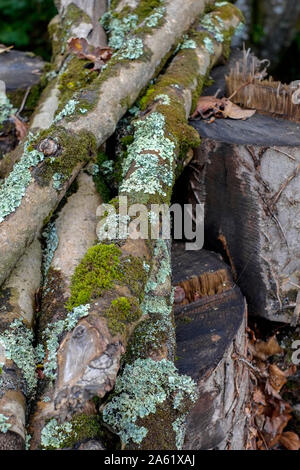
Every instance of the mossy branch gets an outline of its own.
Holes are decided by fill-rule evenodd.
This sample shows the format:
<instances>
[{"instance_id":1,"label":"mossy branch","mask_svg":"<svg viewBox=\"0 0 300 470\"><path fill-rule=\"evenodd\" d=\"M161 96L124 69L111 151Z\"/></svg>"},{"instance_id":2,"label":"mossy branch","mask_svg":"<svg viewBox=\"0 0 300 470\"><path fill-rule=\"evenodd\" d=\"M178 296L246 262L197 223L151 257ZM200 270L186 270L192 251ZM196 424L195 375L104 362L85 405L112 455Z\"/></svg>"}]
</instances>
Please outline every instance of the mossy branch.
<instances>
[{"instance_id":1,"label":"mossy branch","mask_svg":"<svg viewBox=\"0 0 300 470\"><path fill-rule=\"evenodd\" d=\"M232 36L241 19L241 15L238 9L229 3L216 8L204 17L191 33L163 75L149 88L140 102L143 113L134 121L135 133L133 139L127 150L127 157L123 164L124 178L120 187L120 196L127 196L130 203L145 203L151 211L151 204L170 204L173 185L176 177L181 172L188 149L199 146L199 135L188 124L188 117L200 94L211 69L223 55L227 56ZM173 362L174 357L175 341L174 323L172 309L173 299L171 287L171 272L170 257L167 243L163 240L157 240L153 245L150 276L146 285L144 298L141 307L146 317L136 328L127 348L125 360L133 366L124 369L122 378L118 379L122 383L130 379L126 374L131 374L134 369L142 366L151 376L151 384L157 379L151 372L153 359L157 364L158 372L157 380L159 385L159 362L163 370L166 360ZM117 390L112 401L104 408L104 419L118 433L129 448L149 449L180 448L183 444L185 415L191 405L190 396L186 395L181 413L176 414L171 399L167 398L168 390L162 406L145 411L145 401L155 403L156 396L147 396L147 389L144 397L137 397L137 408L132 412L130 403L126 403L126 395L117 381ZM138 382L137 390L145 380L146 371ZM167 444L165 430L167 425L171 426Z\"/></svg>"},{"instance_id":2,"label":"mossy branch","mask_svg":"<svg viewBox=\"0 0 300 470\"><path fill-rule=\"evenodd\" d=\"M93 158L94 149L101 144L114 132L116 124L125 112L128 106L132 105L143 88L158 71L164 60L181 36L189 27L198 15L202 13L207 3L206 0L196 1L188 0L183 3L179 0L165 0L164 24L158 27L154 27L144 35L140 33L133 39L142 45L140 57L131 56L132 44L128 44L129 49L121 49L109 63L106 69L88 86L74 96L55 119L55 124L42 132L43 139L53 139L57 146L55 153L46 155L38 150L38 144L42 142L40 137L36 137L27 149L30 155L23 155L20 161L21 165L16 176L13 171L10 181L1 187L1 197L6 199L0 219L0 255L2 262L0 268L0 285L2 284L34 236L41 228L45 219L55 208L72 181L86 161ZM53 173L58 173L60 158L66 151L69 155L67 172L63 172L64 183L58 191L53 187ZM10 184L19 184L20 176L22 180L19 193L13 201L9 200ZM70 150L77 135L81 136L75 154L71 154ZM43 187L35 176L37 174L48 175L48 179L43 178ZM30 166L27 162L32 160L32 152L37 152L34 157L35 164ZM27 166L22 167L25 157ZM57 170L54 172L53 163Z\"/></svg>"}]
</instances>

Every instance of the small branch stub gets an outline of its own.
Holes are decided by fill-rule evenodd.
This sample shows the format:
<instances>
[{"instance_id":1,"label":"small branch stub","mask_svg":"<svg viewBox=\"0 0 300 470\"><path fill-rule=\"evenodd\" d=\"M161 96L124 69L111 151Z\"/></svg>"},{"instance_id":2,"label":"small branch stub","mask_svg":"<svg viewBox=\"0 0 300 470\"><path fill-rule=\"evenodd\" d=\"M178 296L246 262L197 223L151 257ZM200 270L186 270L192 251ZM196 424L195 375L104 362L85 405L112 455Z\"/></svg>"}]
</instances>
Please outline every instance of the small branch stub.
<instances>
[{"instance_id":1,"label":"small branch stub","mask_svg":"<svg viewBox=\"0 0 300 470\"><path fill-rule=\"evenodd\" d=\"M50 138L46 138L40 142L38 146L38 150L44 154L45 156L49 156L53 155L57 152L59 147L57 143L54 139Z\"/></svg>"}]
</instances>

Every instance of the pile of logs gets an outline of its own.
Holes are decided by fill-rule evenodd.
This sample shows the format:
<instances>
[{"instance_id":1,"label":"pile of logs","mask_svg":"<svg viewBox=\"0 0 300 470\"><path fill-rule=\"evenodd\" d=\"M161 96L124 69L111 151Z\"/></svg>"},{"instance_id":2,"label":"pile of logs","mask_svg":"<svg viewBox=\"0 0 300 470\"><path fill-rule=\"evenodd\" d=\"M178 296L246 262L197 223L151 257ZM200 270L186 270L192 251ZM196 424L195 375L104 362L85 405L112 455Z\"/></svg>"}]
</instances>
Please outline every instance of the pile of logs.
<instances>
[{"instance_id":1,"label":"pile of logs","mask_svg":"<svg viewBox=\"0 0 300 470\"><path fill-rule=\"evenodd\" d=\"M287 120L280 136L268 127L273 118L260 115L233 127L224 120L210 124L188 121L213 67L228 58L232 36L243 19L238 9L229 3L206 0L114 0L106 14L106 0L58 0L58 15L50 24L54 53L46 87L30 120L28 136L0 160L0 449L9 449L171 449L246 449L247 441L249 386L246 333L247 311L245 295L252 313L274 319L295 322L298 304L290 287L298 288L299 232L295 215L299 204L299 140L294 123ZM184 169L189 178L188 202L205 202L207 237L215 251L223 252L228 264L212 251L184 252L182 245L163 240L147 240L118 235L106 242L99 237L99 206L104 202L96 187L94 174L98 156L124 116L132 130L124 155L115 155L114 168L123 160L117 196L127 197L128 204L170 204L175 181ZM71 38L81 38L96 48L115 47L114 54L97 75L90 61L75 57L67 45ZM136 389L128 392L126 371L137 384ZM135 371L150 370L151 378L135 376ZM172 371L172 380L167 384L165 371ZM110 202L122 213L116 197ZM137 113L131 109L136 102L139 107ZM128 109L136 116L128 119ZM244 142L242 131L250 136ZM224 83L225 68L220 68ZM144 387L142 398L136 395Z\"/></svg>"}]
</instances>

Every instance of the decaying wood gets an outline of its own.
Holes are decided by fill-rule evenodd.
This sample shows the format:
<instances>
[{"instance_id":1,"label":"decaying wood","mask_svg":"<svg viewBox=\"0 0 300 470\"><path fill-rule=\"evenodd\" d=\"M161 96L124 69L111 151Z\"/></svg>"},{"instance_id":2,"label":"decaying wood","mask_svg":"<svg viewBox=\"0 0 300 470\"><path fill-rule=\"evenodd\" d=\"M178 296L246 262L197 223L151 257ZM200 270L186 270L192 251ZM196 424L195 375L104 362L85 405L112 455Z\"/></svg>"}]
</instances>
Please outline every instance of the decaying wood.
<instances>
[{"instance_id":1,"label":"decaying wood","mask_svg":"<svg viewBox=\"0 0 300 470\"><path fill-rule=\"evenodd\" d=\"M268 62L258 60L255 56L251 55L249 50L244 52L243 58L235 63L235 65L230 71L228 76L226 76L226 82L228 91L228 95L232 95L232 101L243 106L243 107L256 109L257 111L282 117L289 120L300 121L300 83L293 82L289 85L285 85L278 81L274 81L271 76L268 80L266 70Z\"/></svg>"},{"instance_id":2,"label":"decaying wood","mask_svg":"<svg viewBox=\"0 0 300 470\"><path fill-rule=\"evenodd\" d=\"M96 190L92 177L82 171L78 177L78 190L70 196L56 219L52 228L55 232L57 239L57 245L54 249L53 257L46 273L42 295L41 308L41 314L39 319L38 338L42 339L42 333L48 325L65 317L67 312L65 306L66 301L70 293L69 289L70 281L76 267L88 249L96 242L96 209L102 200ZM38 398L35 412L32 419L33 425L33 436L32 443L34 447L36 440L36 434L40 432L46 420L62 414L61 408L57 405L57 412L53 411L53 404L55 400L60 400L59 396L66 394L68 382L64 377L71 379L77 378L78 383L83 377L88 360L95 359L95 349L98 345L92 346L95 339L95 328L85 321L84 326L79 325L69 337L63 339L62 353L58 355L59 371L58 382L55 387L44 378L43 394ZM54 400L50 404L42 401L45 396L53 396ZM80 336L78 333L80 329L84 329L84 336L82 330ZM81 351L79 344L83 347ZM74 412L76 407L74 403Z\"/></svg>"},{"instance_id":3,"label":"decaying wood","mask_svg":"<svg viewBox=\"0 0 300 470\"><path fill-rule=\"evenodd\" d=\"M249 376L247 367L239 358L246 358L247 352L246 324L247 318L245 301L238 287L234 284L230 270L217 254L203 250L196 252L184 252L184 245L175 244L172 251L173 286L187 286L194 278L209 279L210 288L206 293L198 289L198 299L183 305L175 305L176 336L177 342L177 366L180 372L191 376L197 383L200 397L187 416L187 426L184 449L189 450L227 449L244 450L246 446L248 418L246 408L249 397ZM220 281L226 276L226 286Z\"/></svg>"},{"instance_id":4,"label":"decaying wood","mask_svg":"<svg viewBox=\"0 0 300 470\"><path fill-rule=\"evenodd\" d=\"M188 1L183 4L178 0L166 2L166 9L165 24L151 34L147 35L143 44L153 52L148 61L134 60L124 66L119 66L119 75L112 76L101 84L97 93L92 93L92 99L96 101L94 109L86 113L84 117L80 117L75 120L69 121L62 119L59 124L69 135L68 139L73 140L80 131L87 132L91 138L95 139L97 146L101 144L114 132L116 124L125 112L128 106L133 104L141 90L157 72L160 63L184 31L188 29L195 17L203 12L206 2L203 0L198 2ZM27 246L41 228L43 221L58 204L72 180L78 173L83 164L75 160L72 175L58 192L52 186L52 181L42 187L34 180L29 185L23 198L21 205L0 224L0 254L2 261L0 272L0 284L7 277ZM88 144L83 145L82 152L88 153L91 146L91 140L87 138ZM169 24L173 25L171 30ZM41 167L46 163L42 162Z\"/></svg>"},{"instance_id":5,"label":"decaying wood","mask_svg":"<svg viewBox=\"0 0 300 470\"><path fill-rule=\"evenodd\" d=\"M205 229L207 243L229 255L237 273L237 281L248 301L250 314L263 316L274 321L291 322L296 304L296 298L299 287L300 243L299 234L300 142L298 125L292 121L277 119L257 114L245 122L218 120L209 125L203 121L193 122L203 139L201 147L196 151L190 175L191 200L205 202ZM221 81L216 82L214 86L206 91L210 95L214 93L215 88L225 88ZM227 70L221 67L215 73L221 77Z\"/></svg>"},{"instance_id":6,"label":"decaying wood","mask_svg":"<svg viewBox=\"0 0 300 470\"><path fill-rule=\"evenodd\" d=\"M0 310L1 314L0 327L0 336L10 329L10 325L16 320L21 320L31 331L33 326L35 310L34 298L40 287L41 281L41 272L42 250L39 242L35 240L20 260L18 266L0 290ZM0 449L8 449L12 450L23 449L25 445L27 404L31 397L28 388L24 382L24 371L20 369L16 363L6 357L5 350L1 341L0 346L0 360L2 370L1 374L0 389L0 414L6 416L10 425L9 432L5 433L0 433ZM30 365L34 368L34 364Z\"/></svg>"}]
</instances>

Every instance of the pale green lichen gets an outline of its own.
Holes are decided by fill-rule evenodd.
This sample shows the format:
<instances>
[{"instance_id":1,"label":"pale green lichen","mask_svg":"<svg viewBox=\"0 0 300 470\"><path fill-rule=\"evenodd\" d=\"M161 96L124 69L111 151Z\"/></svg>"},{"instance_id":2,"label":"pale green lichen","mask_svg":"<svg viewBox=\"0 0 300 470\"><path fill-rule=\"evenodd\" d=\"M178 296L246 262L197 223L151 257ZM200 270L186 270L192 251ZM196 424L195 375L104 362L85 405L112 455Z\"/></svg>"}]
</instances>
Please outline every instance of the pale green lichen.
<instances>
[{"instance_id":1,"label":"pale green lichen","mask_svg":"<svg viewBox=\"0 0 300 470\"><path fill-rule=\"evenodd\" d=\"M41 364L43 361L45 357L45 352L44 348L42 344L38 344L35 349L35 363L37 364Z\"/></svg>"},{"instance_id":2,"label":"pale green lichen","mask_svg":"<svg viewBox=\"0 0 300 470\"><path fill-rule=\"evenodd\" d=\"M145 320L138 325L135 331L134 337L130 344L130 358L144 358L148 350L160 350L163 340L168 346L169 357L173 356L175 345L175 336L172 313L174 298L174 293L173 288L169 294L161 295L160 289L165 287L168 288L168 284L165 284L171 275L171 263L169 251L165 240L159 239L154 243L153 258L158 261L153 265L146 285L144 298L141 304L141 310Z\"/></svg>"},{"instance_id":3,"label":"pale green lichen","mask_svg":"<svg viewBox=\"0 0 300 470\"><path fill-rule=\"evenodd\" d=\"M124 180L120 187L120 192L128 193L133 192L143 192L149 194L154 194L158 193L166 197L166 192L164 187L171 187L174 179L173 168L175 143L165 136L165 118L161 113L153 112L149 116L142 120L138 120L134 124L135 129L134 142L128 146L128 152L127 157L123 165L123 174L124 178L134 161L134 170L129 177Z\"/></svg>"},{"instance_id":4,"label":"pale green lichen","mask_svg":"<svg viewBox=\"0 0 300 470\"><path fill-rule=\"evenodd\" d=\"M226 1L223 1L215 3L216 8L217 7L221 7L230 5L230 3Z\"/></svg>"},{"instance_id":5,"label":"pale green lichen","mask_svg":"<svg viewBox=\"0 0 300 470\"><path fill-rule=\"evenodd\" d=\"M41 434L41 444L43 449L52 450L66 448L72 448L77 443L91 439L98 438L102 435L101 425L98 417L94 415L79 414L73 417L71 421L62 423L59 423L57 419L54 418L49 421L44 427Z\"/></svg>"},{"instance_id":6,"label":"pale green lichen","mask_svg":"<svg viewBox=\"0 0 300 470\"><path fill-rule=\"evenodd\" d=\"M163 18L166 11L166 8L164 7L160 7L156 9L155 12L148 17L147 17L145 21L145 25L152 28L157 26L158 25L160 20Z\"/></svg>"},{"instance_id":7,"label":"pale green lichen","mask_svg":"<svg viewBox=\"0 0 300 470\"><path fill-rule=\"evenodd\" d=\"M44 366L44 372L45 376L54 381L56 377L57 361L57 351L59 346L59 342L60 336L63 332L71 331L75 327L78 322L80 318L87 316L89 312L90 304L76 306L72 311L68 313L67 317L63 320L59 320L56 322L49 324L43 333L43 339L45 340L47 352L47 359Z\"/></svg>"},{"instance_id":8,"label":"pale green lichen","mask_svg":"<svg viewBox=\"0 0 300 470\"><path fill-rule=\"evenodd\" d=\"M102 171L104 175L110 174L114 171L113 170L114 161L110 160L105 160L101 165Z\"/></svg>"},{"instance_id":9,"label":"pale green lichen","mask_svg":"<svg viewBox=\"0 0 300 470\"><path fill-rule=\"evenodd\" d=\"M104 217L101 222L97 227L97 237L99 241L110 240L125 239L129 236L128 225L130 218L128 215L122 215L112 212Z\"/></svg>"},{"instance_id":10,"label":"pale green lichen","mask_svg":"<svg viewBox=\"0 0 300 470\"><path fill-rule=\"evenodd\" d=\"M49 449L58 449L62 447L66 439L66 435L72 433L72 424L68 422L60 424L58 422L56 419L52 419L43 427L41 434L41 443L44 448Z\"/></svg>"},{"instance_id":11,"label":"pale green lichen","mask_svg":"<svg viewBox=\"0 0 300 470\"><path fill-rule=\"evenodd\" d=\"M11 425L11 424L7 422L9 419L8 417L2 414L0 414L0 431L1 433L5 433L10 429Z\"/></svg>"},{"instance_id":12,"label":"pale green lichen","mask_svg":"<svg viewBox=\"0 0 300 470\"><path fill-rule=\"evenodd\" d=\"M14 320L10 325L0 336L0 343L5 347L5 357L13 361L19 368L22 372L26 383L26 394L32 397L36 388L37 380L35 369L35 354L33 346L33 334L31 330L25 326L25 324L20 320Z\"/></svg>"},{"instance_id":13,"label":"pale green lichen","mask_svg":"<svg viewBox=\"0 0 300 470\"><path fill-rule=\"evenodd\" d=\"M178 417L172 424L172 427L176 435L176 445L177 449L181 449L183 448L184 440L186 432L186 426L185 422L186 420L187 414L183 414L183 415Z\"/></svg>"},{"instance_id":14,"label":"pale green lichen","mask_svg":"<svg viewBox=\"0 0 300 470\"><path fill-rule=\"evenodd\" d=\"M32 437L28 432L25 437L25 450L30 450L30 442Z\"/></svg>"},{"instance_id":15,"label":"pale green lichen","mask_svg":"<svg viewBox=\"0 0 300 470\"><path fill-rule=\"evenodd\" d=\"M58 240L55 223L49 223L45 229L42 234L45 240L46 244L45 248L43 251L43 275L45 279L46 277L48 272L55 252L57 248L58 244Z\"/></svg>"},{"instance_id":16,"label":"pale green lichen","mask_svg":"<svg viewBox=\"0 0 300 470\"><path fill-rule=\"evenodd\" d=\"M150 270L150 265L144 261L143 260L143 264L144 270L148 273Z\"/></svg>"},{"instance_id":17,"label":"pale green lichen","mask_svg":"<svg viewBox=\"0 0 300 470\"><path fill-rule=\"evenodd\" d=\"M57 114L53 120L53 124L55 124L62 120L64 118L72 115L76 112L80 112L82 114L86 114L88 110L84 108L78 108L79 101L75 99L70 99L66 104L62 110Z\"/></svg>"},{"instance_id":18,"label":"pale green lichen","mask_svg":"<svg viewBox=\"0 0 300 470\"><path fill-rule=\"evenodd\" d=\"M126 364L122 376L118 376L115 386L115 395L111 401L104 407L103 414L103 420L110 425L126 445L131 441L137 443L141 443L146 436L148 432L145 427L136 425L136 421L155 413L157 406L169 400L176 404L176 409L180 414L180 405L187 399L195 402L197 398L197 394L196 385L190 377L179 374L174 364L170 361L164 359L160 361L156 361L149 359L138 359L131 365Z\"/></svg>"},{"instance_id":19,"label":"pale green lichen","mask_svg":"<svg viewBox=\"0 0 300 470\"><path fill-rule=\"evenodd\" d=\"M108 45L112 48L116 50L120 49L124 44L127 36L130 32L136 28L138 20L138 16L134 14L131 14L121 19L114 16L112 12L109 11L103 15L100 21L105 30L109 35L109 40Z\"/></svg>"},{"instance_id":20,"label":"pale green lichen","mask_svg":"<svg viewBox=\"0 0 300 470\"><path fill-rule=\"evenodd\" d=\"M118 56L122 59L136 60L142 56L144 52L144 46L143 42L141 38L131 38L127 40L126 41L120 51L120 55Z\"/></svg>"},{"instance_id":21,"label":"pale green lichen","mask_svg":"<svg viewBox=\"0 0 300 470\"><path fill-rule=\"evenodd\" d=\"M201 27L205 29L211 33L217 41L221 43L224 42L224 36L222 32L222 28L224 24L223 20L215 15L216 16L212 16L212 14L208 14L203 17L203 18L200 23ZM219 24L218 23L217 25L215 20L217 20Z\"/></svg>"},{"instance_id":22,"label":"pale green lichen","mask_svg":"<svg viewBox=\"0 0 300 470\"><path fill-rule=\"evenodd\" d=\"M60 190L62 186L65 179L64 175L60 173L54 173L52 178L53 180L53 188L57 190L58 191Z\"/></svg>"},{"instance_id":23,"label":"pale green lichen","mask_svg":"<svg viewBox=\"0 0 300 470\"><path fill-rule=\"evenodd\" d=\"M33 135L29 133L27 140L24 145L24 150L21 158L14 166L11 172L0 187L0 224L6 216L15 211L20 204L28 186L32 180L32 177L30 169L37 166L37 165L44 160L44 154L36 150L29 150Z\"/></svg>"},{"instance_id":24,"label":"pale green lichen","mask_svg":"<svg viewBox=\"0 0 300 470\"><path fill-rule=\"evenodd\" d=\"M8 98L5 91L5 83L0 81L0 122L0 126L12 116L16 111L13 107Z\"/></svg>"},{"instance_id":25,"label":"pale green lichen","mask_svg":"<svg viewBox=\"0 0 300 470\"><path fill-rule=\"evenodd\" d=\"M187 39L181 44L180 49L196 49L197 46L195 41L190 39Z\"/></svg>"},{"instance_id":26,"label":"pale green lichen","mask_svg":"<svg viewBox=\"0 0 300 470\"><path fill-rule=\"evenodd\" d=\"M171 103L169 96L166 94L160 94L155 97L155 100L160 100L161 104L166 105L170 105Z\"/></svg>"},{"instance_id":27,"label":"pale green lichen","mask_svg":"<svg viewBox=\"0 0 300 470\"><path fill-rule=\"evenodd\" d=\"M214 44L211 38L207 37L205 37L203 41L206 49L210 54L214 54Z\"/></svg>"}]
</instances>

